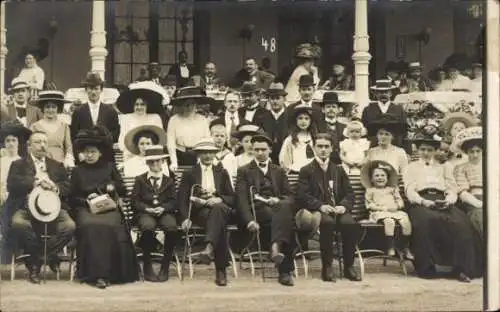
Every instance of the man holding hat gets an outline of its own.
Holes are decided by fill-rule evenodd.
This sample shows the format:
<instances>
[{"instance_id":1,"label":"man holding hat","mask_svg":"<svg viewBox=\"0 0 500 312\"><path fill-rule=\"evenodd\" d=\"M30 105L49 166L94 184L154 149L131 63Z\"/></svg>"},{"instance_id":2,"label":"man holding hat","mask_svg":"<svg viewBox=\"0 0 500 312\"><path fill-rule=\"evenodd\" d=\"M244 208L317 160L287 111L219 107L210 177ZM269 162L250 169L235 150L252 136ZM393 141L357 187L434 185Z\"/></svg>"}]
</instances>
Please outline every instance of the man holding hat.
<instances>
[{"instance_id":1,"label":"man holding hat","mask_svg":"<svg viewBox=\"0 0 500 312\"><path fill-rule=\"evenodd\" d=\"M238 203L239 214L243 225L251 232L259 231L261 225L271 229L271 259L279 270L279 283L285 286L293 286L294 284L291 273L294 269L293 254L295 242L293 238L293 228L294 208L291 190L289 186L288 179L284 169L272 163L269 158L273 141L264 133L252 136L252 141L255 160L238 169L236 190ZM253 215L252 208L253 203L256 215ZM255 188L255 192L250 191Z\"/></svg>"},{"instance_id":2,"label":"man holding hat","mask_svg":"<svg viewBox=\"0 0 500 312\"><path fill-rule=\"evenodd\" d=\"M383 116L390 115L392 119L402 124L407 124L407 117L403 107L395 104L391 100L393 91L395 88L391 80L377 80L375 85L369 88L373 91L377 101L371 102L363 110L361 119L365 127L369 128L370 124L383 118ZM394 145L405 148L407 153L411 154L411 147L406 144L405 140L407 130L404 129L403 133L395 138ZM374 146L376 142L374 137L369 138Z\"/></svg>"},{"instance_id":3,"label":"man holding hat","mask_svg":"<svg viewBox=\"0 0 500 312\"><path fill-rule=\"evenodd\" d=\"M283 142L288 134L288 125L286 124L285 103L285 98L287 94L282 83L272 83L266 93L270 105L270 109L265 111L259 125L264 130L272 141L271 161L275 164L279 164L279 155Z\"/></svg>"},{"instance_id":4,"label":"man holding hat","mask_svg":"<svg viewBox=\"0 0 500 312\"><path fill-rule=\"evenodd\" d=\"M178 239L177 234L177 230L176 211L177 213L175 186L175 181L163 172L163 168L168 157L164 147L160 145L153 145L146 148L144 158L149 169L147 172L136 177L133 192L133 204L137 213L139 227L142 233L141 238L141 246L143 250L143 268L145 280L155 282L163 282L168 280L168 274L174 248ZM157 277L154 273L151 260L151 253L155 244L155 231L158 226L164 232L164 248L162 264L160 272Z\"/></svg>"},{"instance_id":5,"label":"man holding hat","mask_svg":"<svg viewBox=\"0 0 500 312\"><path fill-rule=\"evenodd\" d=\"M89 129L96 125L100 125L106 128L111 134L114 142L117 142L120 134L120 126L118 116L116 110L110 105L103 104L101 100L101 94L103 90L104 82L98 73L89 72L83 82L89 101L79 106L72 115L71 125L70 129L72 139L75 140L77 133L83 129Z\"/></svg>"},{"instance_id":6,"label":"man holding hat","mask_svg":"<svg viewBox=\"0 0 500 312\"><path fill-rule=\"evenodd\" d=\"M244 107L239 108L239 115L243 117L243 119L251 123L256 124L260 123L263 115L265 114L266 110L265 108L259 105L260 97L260 90L256 84L252 82L244 82L240 90L240 91L244 105Z\"/></svg>"},{"instance_id":7,"label":"man holding hat","mask_svg":"<svg viewBox=\"0 0 500 312\"><path fill-rule=\"evenodd\" d=\"M214 143L213 138L202 138L192 149L197 154L199 161L191 170L183 174L178 192L178 206L182 222L181 227L186 232L194 223L205 228L205 236L206 248L201 252L200 259L203 263L208 264L214 259L216 271L216 278L215 283L219 286L227 286L227 280L226 270L229 254L227 240L227 225L231 217L235 199L230 177L227 171L220 165L213 165L214 157L219 150ZM189 197L193 189L193 196Z\"/></svg>"},{"instance_id":8,"label":"man holding hat","mask_svg":"<svg viewBox=\"0 0 500 312\"><path fill-rule=\"evenodd\" d=\"M51 270L57 271L59 264L58 252L72 239L76 226L66 210L67 206L63 203L69 192L69 184L66 170L62 164L47 157L48 142L47 135L41 132L34 132L28 141L29 155L12 163L7 180L7 188L9 192L9 198L17 210L12 219L12 230L25 253L31 254L26 260L26 265L29 271L29 280L33 283L41 283L39 277L43 247L40 236L43 231L42 223L49 223L49 230L52 234L47 243L48 253L48 260Z\"/></svg>"},{"instance_id":9,"label":"man holding hat","mask_svg":"<svg viewBox=\"0 0 500 312\"><path fill-rule=\"evenodd\" d=\"M2 122L8 120L17 120L26 127L30 127L34 123L39 120L42 119L43 115L39 108L29 103L30 97L30 87L27 82L18 77L13 79L9 90L12 94L14 100L13 103L9 103L6 107L2 107Z\"/></svg>"}]
</instances>

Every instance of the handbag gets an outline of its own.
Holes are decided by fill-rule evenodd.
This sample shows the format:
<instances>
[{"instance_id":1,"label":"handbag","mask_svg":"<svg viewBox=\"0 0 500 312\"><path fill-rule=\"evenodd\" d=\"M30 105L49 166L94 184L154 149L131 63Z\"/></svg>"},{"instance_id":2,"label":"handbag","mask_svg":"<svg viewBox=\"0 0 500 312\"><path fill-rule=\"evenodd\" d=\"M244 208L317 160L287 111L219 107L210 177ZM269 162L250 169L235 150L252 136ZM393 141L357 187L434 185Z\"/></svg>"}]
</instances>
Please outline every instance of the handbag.
<instances>
[{"instance_id":1,"label":"handbag","mask_svg":"<svg viewBox=\"0 0 500 312\"><path fill-rule=\"evenodd\" d=\"M114 210L118 207L116 202L113 200L109 194L102 194L90 200L87 200L88 205L90 210L92 214L99 214Z\"/></svg>"}]
</instances>

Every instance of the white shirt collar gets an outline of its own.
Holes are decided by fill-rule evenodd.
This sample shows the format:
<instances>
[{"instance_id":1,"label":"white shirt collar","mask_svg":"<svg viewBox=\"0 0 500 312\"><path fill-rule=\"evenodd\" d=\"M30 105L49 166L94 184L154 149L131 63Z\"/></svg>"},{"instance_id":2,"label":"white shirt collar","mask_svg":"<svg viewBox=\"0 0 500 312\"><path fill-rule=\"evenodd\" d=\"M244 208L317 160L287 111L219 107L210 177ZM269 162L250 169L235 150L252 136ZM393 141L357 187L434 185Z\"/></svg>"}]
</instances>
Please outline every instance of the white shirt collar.
<instances>
[{"instance_id":1,"label":"white shirt collar","mask_svg":"<svg viewBox=\"0 0 500 312\"><path fill-rule=\"evenodd\" d=\"M91 103L90 101L88 102L89 106L91 109L95 109L99 108L99 107L101 103L100 99L97 103Z\"/></svg>"},{"instance_id":2,"label":"white shirt collar","mask_svg":"<svg viewBox=\"0 0 500 312\"><path fill-rule=\"evenodd\" d=\"M37 163L41 162L45 163L45 157L43 157L40 159L36 158L33 154L30 154L30 155L35 163Z\"/></svg>"},{"instance_id":3,"label":"white shirt collar","mask_svg":"<svg viewBox=\"0 0 500 312\"><path fill-rule=\"evenodd\" d=\"M301 104L306 106L308 107L312 107L312 100L311 100L307 102L302 99L301 100Z\"/></svg>"},{"instance_id":4,"label":"white shirt collar","mask_svg":"<svg viewBox=\"0 0 500 312\"><path fill-rule=\"evenodd\" d=\"M337 118L333 118L333 119L325 117L325 120L326 122L332 124L330 123L335 123L337 122Z\"/></svg>"},{"instance_id":5,"label":"white shirt collar","mask_svg":"<svg viewBox=\"0 0 500 312\"><path fill-rule=\"evenodd\" d=\"M329 164L329 160L327 159L326 161L322 161L317 155L315 158L318 163L322 166L327 166Z\"/></svg>"},{"instance_id":6,"label":"white shirt collar","mask_svg":"<svg viewBox=\"0 0 500 312\"><path fill-rule=\"evenodd\" d=\"M203 171L208 170L212 170L213 166L212 164L208 165L209 166L202 164L200 161L200 166L202 170Z\"/></svg>"},{"instance_id":7,"label":"white shirt collar","mask_svg":"<svg viewBox=\"0 0 500 312\"><path fill-rule=\"evenodd\" d=\"M277 112L277 113L272 110L269 111L273 114L273 115L276 120L282 115L285 110L283 107L281 110Z\"/></svg>"},{"instance_id":8,"label":"white shirt collar","mask_svg":"<svg viewBox=\"0 0 500 312\"><path fill-rule=\"evenodd\" d=\"M378 101L378 105L383 106L385 107L390 105L391 101L387 101L386 103L382 103L381 101Z\"/></svg>"},{"instance_id":9,"label":"white shirt collar","mask_svg":"<svg viewBox=\"0 0 500 312\"><path fill-rule=\"evenodd\" d=\"M239 119L238 113L236 112L232 113L228 111L227 112L226 110L225 115L226 120L230 120L233 116L233 120L236 121Z\"/></svg>"},{"instance_id":10,"label":"white shirt collar","mask_svg":"<svg viewBox=\"0 0 500 312\"><path fill-rule=\"evenodd\" d=\"M147 178L149 179L153 177L156 177L160 179L161 180L163 176L163 172L155 173L151 171L148 171Z\"/></svg>"}]
</instances>

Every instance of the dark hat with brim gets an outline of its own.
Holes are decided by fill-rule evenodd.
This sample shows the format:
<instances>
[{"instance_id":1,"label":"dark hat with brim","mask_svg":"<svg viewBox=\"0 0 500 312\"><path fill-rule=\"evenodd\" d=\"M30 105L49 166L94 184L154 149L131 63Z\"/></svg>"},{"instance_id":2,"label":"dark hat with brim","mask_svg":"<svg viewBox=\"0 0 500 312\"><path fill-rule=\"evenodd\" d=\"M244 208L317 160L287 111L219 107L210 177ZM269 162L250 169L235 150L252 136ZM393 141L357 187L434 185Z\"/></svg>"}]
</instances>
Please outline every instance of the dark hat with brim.
<instances>
[{"instance_id":1,"label":"dark hat with brim","mask_svg":"<svg viewBox=\"0 0 500 312\"><path fill-rule=\"evenodd\" d=\"M314 81L314 77L312 75L306 74L301 76L300 75L299 82L299 88L302 87L306 87L313 86L315 85Z\"/></svg>"},{"instance_id":2,"label":"dark hat with brim","mask_svg":"<svg viewBox=\"0 0 500 312\"><path fill-rule=\"evenodd\" d=\"M154 146L150 146L146 147L144 157L146 161L150 160L154 160L165 159L169 157L166 147L161 145L152 145Z\"/></svg>"},{"instance_id":3,"label":"dark hat with brim","mask_svg":"<svg viewBox=\"0 0 500 312\"><path fill-rule=\"evenodd\" d=\"M387 131L396 136L405 132L407 127L406 123L400 121L394 118L386 117L372 122L367 125L368 135L371 136L375 136L378 132L378 131L382 129Z\"/></svg>"},{"instance_id":4,"label":"dark hat with brim","mask_svg":"<svg viewBox=\"0 0 500 312\"><path fill-rule=\"evenodd\" d=\"M91 72L87 73L86 77L81 83L83 87L92 86L103 86L104 82L104 81L99 74L100 73L94 72Z\"/></svg>"},{"instance_id":5,"label":"dark hat with brim","mask_svg":"<svg viewBox=\"0 0 500 312\"><path fill-rule=\"evenodd\" d=\"M322 106L323 105L332 104L339 105L339 98L337 93L336 92L328 91L323 94L322 102L320 102Z\"/></svg>"},{"instance_id":6,"label":"dark hat with brim","mask_svg":"<svg viewBox=\"0 0 500 312\"><path fill-rule=\"evenodd\" d=\"M32 133L32 131L24 126L16 120L14 121L7 121L2 124L0 130L0 145L3 146L6 137L10 135L14 136L18 138L19 144L25 144L29 139Z\"/></svg>"},{"instance_id":7,"label":"dark hat with brim","mask_svg":"<svg viewBox=\"0 0 500 312\"><path fill-rule=\"evenodd\" d=\"M285 96L289 93L286 92L284 87L282 83L271 83L269 87L265 93L265 95L269 97L272 96Z\"/></svg>"},{"instance_id":8,"label":"dark hat with brim","mask_svg":"<svg viewBox=\"0 0 500 312\"><path fill-rule=\"evenodd\" d=\"M44 108L47 103L53 103L57 105L57 109L60 114L63 110L66 103L71 103L71 101L65 99L65 96L63 92L55 90L51 90L49 91L43 91L39 92L38 97L35 101L36 105L43 111Z\"/></svg>"},{"instance_id":9,"label":"dark hat with brim","mask_svg":"<svg viewBox=\"0 0 500 312\"><path fill-rule=\"evenodd\" d=\"M259 126L252 124L242 124L237 127L237 131L231 135L233 136L233 137L241 141L244 137L249 135L253 137L255 135L259 134Z\"/></svg>"},{"instance_id":10,"label":"dark hat with brim","mask_svg":"<svg viewBox=\"0 0 500 312\"><path fill-rule=\"evenodd\" d=\"M256 84L253 82L244 82L239 90L241 94L248 94L257 93L260 91Z\"/></svg>"},{"instance_id":11,"label":"dark hat with brim","mask_svg":"<svg viewBox=\"0 0 500 312\"><path fill-rule=\"evenodd\" d=\"M93 128L87 129L83 129L78 132L74 142L74 146L76 150L80 151L89 146L95 146L104 154L108 153L112 151L113 139L111 133L105 128L101 126L94 126Z\"/></svg>"},{"instance_id":12,"label":"dark hat with brim","mask_svg":"<svg viewBox=\"0 0 500 312\"><path fill-rule=\"evenodd\" d=\"M410 141L415 144L417 148L424 144L424 145L428 145L433 147L437 149L441 146L442 142L442 140L438 140L436 137L423 134L416 134L412 140Z\"/></svg>"},{"instance_id":13,"label":"dark hat with brim","mask_svg":"<svg viewBox=\"0 0 500 312\"><path fill-rule=\"evenodd\" d=\"M366 188L372 187L371 176L374 170L378 168L388 171L388 186L397 187L399 183L399 177L397 172L393 166L387 162L379 160L376 160L367 162L362 168L360 174L361 184Z\"/></svg>"},{"instance_id":14,"label":"dark hat with brim","mask_svg":"<svg viewBox=\"0 0 500 312\"><path fill-rule=\"evenodd\" d=\"M273 142L267 134L263 131L258 131L257 134L253 135L251 142L253 143L257 142L264 141L268 143L270 147L273 145Z\"/></svg>"},{"instance_id":15,"label":"dark hat with brim","mask_svg":"<svg viewBox=\"0 0 500 312\"><path fill-rule=\"evenodd\" d=\"M164 111L162 103L163 99L163 95L159 93L152 90L144 89L129 89L129 90L122 92L116 101L116 105L122 114L126 114L133 113L136 100L140 98L146 103L147 107L147 114L160 114Z\"/></svg>"},{"instance_id":16,"label":"dark hat with brim","mask_svg":"<svg viewBox=\"0 0 500 312\"><path fill-rule=\"evenodd\" d=\"M173 106L181 105L191 100L196 102L198 104L211 104L212 99L207 96L205 91L199 87L184 87L176 90L174 94L170 103Z\"/></svg>"},{"instance_id":17,"label":"dark hat with brim","mask_svg":"<svg viewBox=\"0 0 500 312\"><path fill-rule=\"evenodd\" d=\"M132 129L126 133L124 140L124 144L127 150L131 153L136 155L140 154L139 148L138 148L137 144L139 137L144 136L150 136L154 138L153 145L162 145L162 146L166 145L166 136L165 132L162 128L152 125L142 125L144 126L139 126Z\"/></svg>"}]
</instances>

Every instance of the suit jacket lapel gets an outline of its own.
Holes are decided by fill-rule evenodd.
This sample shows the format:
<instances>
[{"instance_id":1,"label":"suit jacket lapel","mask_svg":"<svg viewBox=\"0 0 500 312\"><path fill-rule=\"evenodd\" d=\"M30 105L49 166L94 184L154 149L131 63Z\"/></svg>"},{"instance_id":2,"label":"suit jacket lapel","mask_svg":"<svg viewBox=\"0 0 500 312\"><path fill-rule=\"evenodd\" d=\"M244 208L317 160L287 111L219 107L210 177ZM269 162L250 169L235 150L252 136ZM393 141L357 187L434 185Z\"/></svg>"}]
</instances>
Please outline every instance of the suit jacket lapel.
<instances>
[{"instance_id":1,"label":"suit jacket lapel","mask_svg":"<svg viewBox=\"0 0 500 312\"><path fill-rule=\"evenodd\" d=\"M90 110L89 103L86 103L86 105L83 105L82 110L82 115L84 115L79 117L82 117L84 119L86 118L91 128L93 126L93 122ZM84 121L85 120L80 121L83 123Z\"/></svg>"},{"instance_id":2,"label":"suit jacket lapel","mask_svg":"<svg viewBox=\"0 0 500 312\"><path fill-rule=\"evenodd\" d=\"M99 106L99 109L96 124L105 124L105 114L106 114L105 110L103 106L105 104L101 103Z\"/></svg>"},{"instance_id":3,"label":"suit jacket lapel","mask_svg":"<svg viewBox=\"0 0 500 312\"><path fill-rule=\"evenodd\" d=\"M213 166L213 174L216 193L220 194L223 189L222 186L222 178L221 165L215 165L217 166Z\"/></svg>"},{"instance_id":4,"label":"suit jacket lapel","mask_svg":"<svg viewBox=\"0 0 500 312\"><path fill-rule=\"evenodd\" d=\"M277 180L277 171L275 167L270 163L268 166L268 170L272 181L273 188L273 192L277 197L280 193L281 195L280 189L278 189Z\"/></svg>"},{"instance_id":5,"label":"suit jacket lapel","mask_svg":"<svg viewBox=\"0 0 500 312\"><path fill-rule=\"evenodd\" d=\"M201 168L199 164L198 164L193 168L194 184L202 185L202 175Z\"/></svg>"},{"instance_id":6,"label":"suit jacket lapel","mask_svg":"<svg viewBox=\"0 0 500 312\"><path fill-rule=\"evenodd\" d=\"M255 161L253 161L252 160L250 169L251 167L252 178L254 183L252 184L255 186L257 194L258 193L260 192L260 175L259 168Z\"/></svg>"},{"instance_id":7,"label":"suit jacket lapel","mask_svg":"<svg viewBox=\"0 0 500 312\"><path fill-rule=\"evenodd\" d=\"M168 183L168 178L164 173L163 175L161 184L159 188L159 193L163 192L167 187Z\"/></svg>"},{"instance_id":8,"label":"suit jacket lapel","mask_svg":"<svg viewBox=\"0 0 500 312\"><path fill-rule=\"evenodd\" d=\"M27 170L30 170L35 176L36 174L36 170L34 162L31 156L31 155L28 154L28 156L26 156L25 161Z\"/></svg>"},{"instance_id":9,"label":"suit jacket lapel","mask_svg":"<svg viewBox=\"0 0 500 312\"><path fill-rule=\"evenodd\" d=\"M319 188L323 194L327 192L326 191L324 188L322 176L324 174L323 170L320 166L316 160L313 160L313 173L314 179L316 182Z\"/></svg>"}]
</instances>

